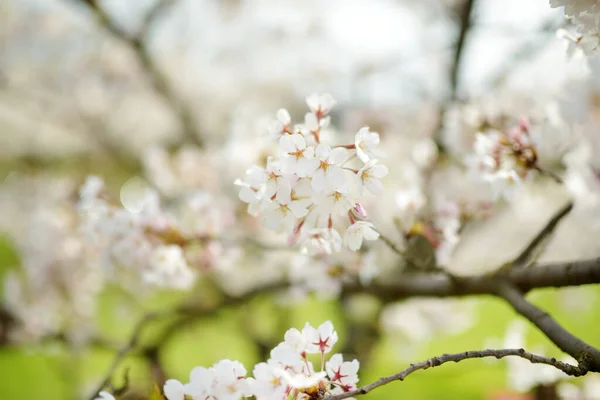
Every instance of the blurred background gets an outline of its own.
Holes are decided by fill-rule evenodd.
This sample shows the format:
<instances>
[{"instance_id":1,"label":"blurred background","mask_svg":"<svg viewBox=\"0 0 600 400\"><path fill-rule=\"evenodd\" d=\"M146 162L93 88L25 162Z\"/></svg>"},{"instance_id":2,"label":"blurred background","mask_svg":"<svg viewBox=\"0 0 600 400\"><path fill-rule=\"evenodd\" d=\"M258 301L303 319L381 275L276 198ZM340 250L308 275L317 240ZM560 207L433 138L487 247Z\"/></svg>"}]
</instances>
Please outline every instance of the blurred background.
<instances>
[{"instance_id":1,"label":"blurred background","mask_svg":"<svg viewBox=\"0 0 600 400\"><path fill-rule=\"evenodd\" d=\"M299 123L307 110L303 99L312 92L330 92L338 102L331 117L337 135L351 141L355 132L365 124L380 133L390 169L385 192L370 212L376 225L394 232L389 213L398 208L398 192L407 188L438 153L461 159L469 153L475 133L483 121L513 122L527 116L541 143L540 157L546 165L563 169L562 157L573 147L573 133L558 116L566 102L598 122L600 86L582 57L569 58L555 31L570 26L561 9L551 8L546 0L303 0L1 0L0 5L0 268L2 304L0 316L0 397L4 399L86 399L105 376L119 348L128 340L137 321L149 312L166 309L192 296L203 304L215 304L224 296L204 279L188 290L148 290L127 277L103 272L79 233L75 205L78 190L88 175L102 176L112 197L129 209L128 196L153 187L167 206L193 195L194 206L179 213L181 220L219 234L259 231L239 201L233 181L273 150L261 138L278 108L285 107ZM132 353L114 371L113 387L126 399L147 398L153 383L168 377L186 379L191 368L231 357L250 365L263 359L289 328L331 319L341 335L337 350L361 360L360 383L364 384L432 355L512 344L560 357L551 344L495 298L415 299L389 305L368 296L339 297L323 295L317 285L301 293L267 294L189 319L170 316L151 321ZM417 374L365 396L370 399L556 399L600 399L600 381L594 377L565 381L551 371L518 362L472 360ZM457 273L482 273L516 255L525 235L532 235L567 197L564 191L545 181L534 185L515 205L504 204L493 217L465 232L448 265ZM211 259L197 263L197 271L216 270L227 299L259 282L276 280L275 268L290 262L289 251L266 255L259 249L209 250ZM535 291L533 300L555 314L560 322L594 344L600 334L599 289L594 287ZM560 260L598 256L600 248L592 239L600 227L576 216L562 225L543 259ZM464 174L449 167L430 181L445 195L490 202L490 192L465 184ZM394 256L381 247L376 264L392 265ZM277 237L261 231L258 237L276 241Z\"/></svg>"}]
</instances>

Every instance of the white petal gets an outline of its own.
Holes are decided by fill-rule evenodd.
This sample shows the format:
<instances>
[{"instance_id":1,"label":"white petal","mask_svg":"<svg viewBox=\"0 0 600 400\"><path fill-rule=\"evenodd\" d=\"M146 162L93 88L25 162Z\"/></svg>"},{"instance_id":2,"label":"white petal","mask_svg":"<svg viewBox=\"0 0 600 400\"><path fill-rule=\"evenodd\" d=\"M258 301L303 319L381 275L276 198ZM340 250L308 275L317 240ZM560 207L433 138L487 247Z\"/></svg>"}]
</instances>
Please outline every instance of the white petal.
<instances>
[{"instance_id":1,"label":"white petal","mask_svg":"<svg viewBox=\"0 0 600 400\"><path fill-rule=\"evenodd\" d=\"M298 133L291 135L291 137L293 141L295 149L300 150L302 150L306 148L306 142L304 136Z\"/></svg>"},{"instance_id":2,"label":"white petal","mask_svg":"<svg viewBox=\"0 0 600 400\"><path fill-rule=\"evenodd\" d=\"M362 235L358 232L358 228L355 223L347 229L344 235L344 241L349 248L354 251L358 250L362 244Z\"/></svg>"},{"instance_id":3,"label":"white petal","mask_svg":"<svg viewBox=\"0 0 600 400\"><path fill-rule=\"evenodd\" d=\"M389 171L387 167L381 164L376 164L371 167L371 176L372 176L379 179L387 175Z\"/></svg>"},{"instance_id":4,"label":"white petal","mask_svg":"<svg viewBox=\"0 0 600 400\"><path fill-rule=\"evenodd\" d=\"M315 150L313 146L311 146L306 148L305 148L303 152L303 156L306 158L313 158L315 154Z\"/></svg>"},{"instance_id":5,"label":"white petal","mask_svg":"<svg viewBox=\"0 0 600 400\"><path fill-rule=\"evenodd\" d=\"M328 93L324 93L320 98L320 105L322 110L326 112L328 112L332 108L335 103L335 101L331 95Z\"/></svg>"},{"instance_id":6,"label":"white petal","mask_svg":"<svg viewBox=\"0 0 600 400\"><path fill-rule=\"evenodd\" d=\"M292 137L295 135L291 135L283 134L279 140L279 146L284 152L289 153L293 153L297 151L297 150L296 146Z\"/></svg>"},{"instance_id":7,"label":"white petal","mask_svg":"<svg viewBox=\"0 0 600 400\"><path fill-rule=\"evenodd\" d=\"M370 179L372 178L364 180L364 184L365 188L371 193L375 195L381 194L384 190L384 186L382 182L376 179Z\"/></svg>"},{"instance_id":8,"label":"white petal","mask_svg":"<svg viewBox=\"0 0 600 400\"><path fill-rule=\"evenodd\" d=\"M318 158L322 160L327 160L332 150L331 149L329 145L324 144L320 144L315 148L315 153Z\"/></svg>"},{"instance_id":9,"label":"white petal","mask_svg":"<svg viewBox=\"0 0 600 400\"><path fill-rule=\"evenodd\" d=\"M277 119L284 125L289 125L291 121L291 118L289 112L285 109L282 108L277 111Z\"/></svg>"},{"instance_id":10,"label":"white petal","mask_svg":"<svg viewBox=\"0 0 600 400\"><path fill-rule=\"evenodd\" d=\"M317 93L313 93L306 98L306 102L308 106L311 110L315 112L319 109L320 103L320 97Z\"/></svg>"},{"instance_id":11,"label":"white petal","mask_svg":"<svg viewBox=\"0 0 600 400\"><path fill-rule=\"evenodd\" d=\"M163 388L165 396L169 400L184 400L184 388L182 383L177 380L173 379L168 379Z\"/></svg>"},{"instance_id":12,"label":"white petal","mask_svg":"<svg viewBox=\"0 0 600 400\"><path fill-rule=\"evenodd\" d=\"M312 177L311 184L312 189L317 193L321 193L325 191L326 185L326 179L325 174L322 169L317 169L314 173Z\"/></svg>"},{"instance_id":13,"label":"white petal","mask_svg":"<svg viewBox=\"0 0 600 400\"><path fill-rule=\"evenodd\" d=\"M301 218L307 215L308 213L307 206L310 201L309 199L305 199L301 200L293 201L288 206L296 218Z\"/></svg>"},{"instance_id":14,"label":"white petal","mask_svg":"<svg viewBox=\"0 0 600 400\"><path fill-rule=\"evenodd\" d=\"M311 131L316 131L319 129L319 125L318 120L316 115L312 113L309 113L305 114L305 120L304 122L305 128Z\"/></svg>"},{"instance_id":15,"label":"white petal","mask_svg":"<svg viewBox=\"0 0 600 400\"><path fill-rule=\"evenodd\" d=\"M346 181L345 173L343 169L337 166L330 166L327 170L327 180L331 188L336 188L343 185Z\"/></svg>"},{"instance_id":16,"label":"white petal","mask_svg":"<svg viewBox=\"0 0 600 400\"><path fill-rule=\"evenodd\" d=\"M329 155L329 161L334 164L338 165L345 161L347 157L347 150L341 147L337 147L333 149Z\"/></svg>"},{"instance_id":17,"label":"white petal","mask_svg":"<svg viewBox=\"0 0 600 400\"><path fill-rule=\"evenodd\" d=\"M280 187L277 192L276 197L276 201L281 204L286 204L290 203L291 199L291 188L287 187Z\"/></svg>"},{"instance_id":18,"label":"white petal","mask_svg":"<svg viewBox=\"0 0 600 400\"><path fill-rule=\"evenodd\" d=\"M364 226L363 229L362 235L364 239L372 241L373 240L377 240L379 237L379 233L369 226Z\"/></svg>"}]
</instances>

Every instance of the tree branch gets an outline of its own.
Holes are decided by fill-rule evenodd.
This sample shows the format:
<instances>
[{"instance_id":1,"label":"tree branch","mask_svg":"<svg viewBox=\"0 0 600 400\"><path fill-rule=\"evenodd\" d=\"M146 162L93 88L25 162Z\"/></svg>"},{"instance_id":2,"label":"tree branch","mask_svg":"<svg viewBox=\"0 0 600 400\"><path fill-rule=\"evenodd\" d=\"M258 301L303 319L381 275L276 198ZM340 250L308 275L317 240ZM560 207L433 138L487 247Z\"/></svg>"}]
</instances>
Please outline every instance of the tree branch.
<instances>
[{"instance_id":1,"label":"tree branch","mask_svg":"<svg viewBox=\"0 0 600 400\"><path fill-rule=\"evenodd\" d=\"M384 377L370 384L364 386L355 390L337 395L324 397L324 400L340 400L359 395L364 395L377 388L394 381L402 381L409 375L416 371L436 367L449 362L459 362L468 359L476 358L493 357L499 359L510 356L520 357L529 361L535 364L545 364L553 366L568 375L573 376L581 376L586 374L587 370L580 366L575 366L559 361L554 358L549 358L528 352L522 349L507 349L495 350L491 349L450 354L446 354L428 359L420 363L412 364L407 368L399 373Z\"/></svg>"},{"instance_id":2,"label":"tree branch","mask_svg":"<svg viewBox=\"0 0 600 400\"><path fill-rule=\"evenodd\" d=\"M101 382L92 393L89 399L92 400L96 399L98 393L107 386L108 386L116 370L122 361L136 345L146 325L160 317L170 315L166 312L147 313L135 326L126 345L121 348L115 357L103 379Z\"/></svg>"},{"instance_id":3,"label":"tree branch","mask_svg":"<svg viewBox=\"0 0 600 400\"><path fill-rule=\"evenodd\" d=\"M401 280L383 285L375 285L367 287L356 285L348 285L343 288L345 293L370 293L377 296L385 302L397 301L410 297L456 297L469 295L494 294L498 295L498 287L504 283L509 284L521 291L526 292L535 288L577 286L595 283L600 283L600 258L590 260L542 265L530 268L513 269L505 272L499 272L489 275L466 277L451 276L445 273L428 273L409 275L403 275ZM243 295L237 297L225 296L222 301L211 304L184 304L169 310L147 314L136 324L126 345L118 352L103 379L90 399L94 399L98 392L107 386L117 368L126 356L135 350L139 337L148 323L157 319L180 314L183 318L175 322L171 328L164 332L165 337L170 336L177 327L197 318L215 313L221 308L241 304L258 295L288 288L287 282L277 282L255 288ZM589 370L596 371L596 366L592 363ZM588 365L580 360L580 368ZM522 297L521 292L516 292Z\"/></svg>"},{"instance_id":4,"label":"tree branch","mask_svg":"<svg viewBox=\"0 0 600 400\"><path fill-rule=\"evenodd\" d=\"M495 294L499 282L508 282L517 287L520 291L525 293L533 289L539 288L576 286L600 283L600 258L588 260L543 264L534 267L503 270L480 276L451 276L446 273L427 273L403 274L395 280L389 279L382 283L364 287L357 285L348 285L343 289L351 292L368 292L385 301L397 301L411 297L456 297L472 295Z\"/></svg>"},{"instance_id":5,"label":"tree branch","mask_svg":"<svg viewBox=\"0 0 600 400\"><path fill-rule=\"evenodd\" d=\"M565 329L548 314L527 301L522 293L515 286L508 283L499 283L497 290L497 295L506 301L520 314L526 318L542 331L557 347L574 358L579 362L579 366L587 371L600 372L600 350L586 343L582 340L574 336Z\"/></svg>"},{"instance_id":6,"label":"tree branch","mask_svg":"<svg viewBox=\"0 0 600 400\"><path fill-rule=\"evenodd\" d=\"M96 16L102 26L114 36L127 45L133 50L140 64L146 72L155 90L178 117L184 136L186 140L202 148L203 144L195 119L193 111L180 100L171 85L166 75L156 64L150 53L147 43L148 35L155 21L160 14L175 3L175 0L161 0L147 13L143 23L137 34L132 36L118 26L112 18L101 7L98 0L78 0L82 3L86 4Z\"/></svg>"},{"instance_id":7,"label":"tree branch","mask_svg":"<svg viewBox=\"0 0 600 400\"><path fill-rule=\"evenodd\" d=\"M560 222L572 211L574 203L570 201L557 212L546 224L531 241L525 249L520 253L518 257L513 260L510 267L515 268L526 266L538 256L539 256L541 252L547 243L546 239L548 239L555 230Z\"/></svg>"},{"instance_id":8,"label":"tree branch","mask_svg":"<svg viewBox=\"0 0 600 400\"><path fill-rule=\"evenodd\" d=\"M89 400L95 400L99 392L108 386L116 370L123 360L136 349L138 340L146 326L151 322L161 318L176 315L182 315L188 317L184 320L178 320L172 327L181 326L177 324L213 314L224 307L241 304L258 295L276 291L288 287L280 283L271 283L255 289L243 295L236 297L226 296L222 301L210 304L192 304L184 303L174 308L162 311L148 313L139 320L134 327L128 341L116 355L101 382L91 394ZM173 333L173 328L169 328L164 337ZM153 347L151 347L142 350L146 352Z\"/></svg>"}]
</instances>

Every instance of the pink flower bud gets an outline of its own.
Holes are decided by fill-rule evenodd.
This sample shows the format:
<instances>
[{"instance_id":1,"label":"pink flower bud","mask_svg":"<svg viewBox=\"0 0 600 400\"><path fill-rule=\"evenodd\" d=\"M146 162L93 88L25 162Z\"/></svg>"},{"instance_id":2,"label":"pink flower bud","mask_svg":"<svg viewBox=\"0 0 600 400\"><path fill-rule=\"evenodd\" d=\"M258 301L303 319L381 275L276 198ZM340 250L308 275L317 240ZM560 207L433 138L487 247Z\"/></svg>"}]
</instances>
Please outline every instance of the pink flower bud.
<instances>
[{"instance_id":1,"label":"pink flower bud","mask_svg":"<svg viewBox=\"0 0 600 400\"><path fill-rule=\"evenodd\" d=\"M367 217L367 213L363 206L356 202L352 210L352 211L355 216L360 219L366 219Z\"/></svg>"}]
</instances>

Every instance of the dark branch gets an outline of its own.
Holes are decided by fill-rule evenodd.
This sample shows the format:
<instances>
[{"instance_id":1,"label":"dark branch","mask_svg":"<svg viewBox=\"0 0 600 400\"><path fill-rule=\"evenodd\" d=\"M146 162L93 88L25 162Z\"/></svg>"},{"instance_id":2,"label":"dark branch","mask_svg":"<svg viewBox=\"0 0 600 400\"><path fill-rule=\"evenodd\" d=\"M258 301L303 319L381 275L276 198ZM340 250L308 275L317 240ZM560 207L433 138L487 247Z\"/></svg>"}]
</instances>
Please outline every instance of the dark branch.
<instances>
[{"instance_id":1,"label":"dark branch","mask_svg":"<svg viewBox=\"0 0 600 400\"><path fill-rule=\"evenodd\" d=\"M87 5L97 17L101 25L115 37L130 47L134 52L139 62L146 72L156 92L164 99L166 104L171 108L178 118L184 135L186 140L200 147L204 146L203 145L194 116L193 111L180 100L170 84L166 75L156 64L150 53L147 43L148 39L148 34L158 16L168 8L174 4L175 0L165 0L159 1L155 7L149 11L144 20L138 34L132 35L123 30L103 9L100 5L98 0L78 0Z\"/></svg>"},{"instance_id":2,"label":"dark branch","mask_svg":"<svg viewBox=\"0 0 600 400\"><path fill-rule=\"evenodd\" d=\"M600 372L600 350L599 350L573 335L566 330L548 314L527 301L522 293L513 285L506 283L499 283L497 290L497 295L505 300L520 314L526 318L545 334L557 347L577 360L580 367L593 372Z\"/></svg>"},{"instance_id":3,"label":"dark branch","mask_svg":"<svg viewBox=\"0 0 600 400\"><path fill-rule=\"evenodd\" d=\"M377 388L394 381L402 381L409 375L416 371L436 367L449 362L459 362L464 360L476 358L493 357L499 359L510 356L520 357L529 361L535 364L545 364L553 366L568 375L573 376L581 376L586 374L587 370L581 367L568 364L557 360L553 358L549 358L528 352L523 349L503 349L499 350L487 349L488 350L470 351L453 354L446 354L428 359L420 363L412 364L404 370L396 374L384 377L372 383L352 391L337 395L324 397L324 400L340 400L359 395L364 395Z\"/></svg>"},{"instance_id":4,"label":"dark branch","mask_svg":"<svg viewBox=\"0 0 600 400\"><path fill-rule=\"evenodd\" d=\"M535 288L575 286L596 283L600 283L600 259L543 265L530 268L513 269L508 271L489 275L469 277L457 277L442 273L405 275L397 282L367 287L349 285L344 288L344 293L373 293L385 302L397 301L410 297L453 297L486 294L497 294L498 287L505 281L525 292ZM222 301L207 305L203 304L185 304L173 309L146 315L135 326L128 342L117 354L101 383L93 394L91 399L110 382L112 376L123 359L134 351L140 335L148 323L159 318L177 315L182 317L164 332L163 340L175 332L177 328L198 318L216 313L221 308L241 304L256 296L289 288L288 284L279 282L259 287L238 297L224 296Z\"/></svg>"},{"instance_id":5,"label":"dark branch","mask_svg":"<svg viewBox=\"0 0 600 400\"><path fill-rule=\"evenodd\" d=\"M453 101L457 99L458 91L458 85L459 73L462 61L467 36L473 25L472 24L471 16L475 0L465 0L459 12L459 33L455 49L453 61L450 70L450 77L451 93L450 100Z\"/></svg>"},{"instance_id":6,"label":"dark branch","mask_svg":"<svg viewBox=\"0 0 600 400\"><path fill-rule=\"evenodd\" d=\"M523 292L538 288L577 286L600 283L600 257L589 260L544 264L529 268L520 268L504 270L485 275L475 276L451 276L444 272L436 273L402 274L395 280L390 279L385 282L367 287L349 285L343 289L352 292L368 292L387 302L400 300L411 297L455 297L473 295L494 294L499 282L506 281L516 286Z\"/></svg>"},{"instance_id":7,"label":"dark branch","mask_svg":"<svg viewBox=\"0 0 600 400\"><path fill-rule=\"evenodd\" d=\"M538 256L545 246L547 240L554 231L558 225L573 209L573 202L570 201L557 212L546 224L532 240L528 245L512 263L512 267L517 267L526 266Z\"/></svg>"}]
</instances>

